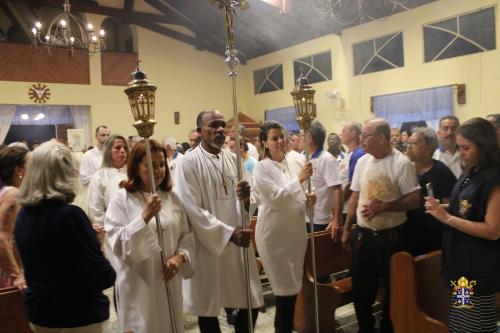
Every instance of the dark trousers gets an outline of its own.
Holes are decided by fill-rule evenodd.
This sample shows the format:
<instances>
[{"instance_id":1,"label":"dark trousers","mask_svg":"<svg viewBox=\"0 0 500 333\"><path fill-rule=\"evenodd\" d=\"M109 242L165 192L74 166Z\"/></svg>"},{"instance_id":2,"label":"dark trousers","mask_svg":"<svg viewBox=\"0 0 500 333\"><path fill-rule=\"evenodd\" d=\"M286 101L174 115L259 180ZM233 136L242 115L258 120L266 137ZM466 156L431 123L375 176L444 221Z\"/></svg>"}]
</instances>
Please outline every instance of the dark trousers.
<instances>
[{"instance_id":1,"label":"dark trousers","mask_svg":"<svg viewBox=\"0 0 500 333\"><path fill-rule=\"evenodd\" d=\"M198 324L200 329L200 333L221 333L219 322L217 317L203 317L199 316L198 319ZM236 317L235 324L235 333L250 333L248 327L248 309L238 309L238 313ZM253 326L255 329L255 324L257 319L258 313L258 309L252 309Z\"/></svg>"},{"instance_id":2,"label":"dark trousers","mask_svg":"<svg viewBox=\"0 0 500 333\"><path fill-rule=\"evenodd\" d=\"M276 296L276 310L274 324L276 333L291 333L293 328L293 324L295 305L297 295L290 296Z\"/></svg>"},{"instance_id":3,"label":"dark trousers","mask_svg":"<svg viewBox=\"0 0 500 333\"><path fill-rule=\"evenodd\" d=\"M375 234L368 230L358 227L357 235L352 235L358 239L354 244L353 262L352 273L352 289L354 305L359 328L359 333L375 333L375 319L372 313L372 306L375 301L379 287L382 286L384 290L382 302L383 307L382 320L380 330L381 333L393 333L392 324L390 320L389 304L390 296L390 262L392 254L403 249L407 239L405 227L401 226Z\"/></svg>"},{"instance_id":4,"label":"dark trousers","mask_svg":"<svg viewBox=\"0 0 500 333\"><path fill-rule=\"evenodd\" d=\"M325 230L328 225L329 224L314 224L314 232L322 231ZM306 223L306 227L307 233L310 233L310 223Z\"/></svg>"}]
</instances>

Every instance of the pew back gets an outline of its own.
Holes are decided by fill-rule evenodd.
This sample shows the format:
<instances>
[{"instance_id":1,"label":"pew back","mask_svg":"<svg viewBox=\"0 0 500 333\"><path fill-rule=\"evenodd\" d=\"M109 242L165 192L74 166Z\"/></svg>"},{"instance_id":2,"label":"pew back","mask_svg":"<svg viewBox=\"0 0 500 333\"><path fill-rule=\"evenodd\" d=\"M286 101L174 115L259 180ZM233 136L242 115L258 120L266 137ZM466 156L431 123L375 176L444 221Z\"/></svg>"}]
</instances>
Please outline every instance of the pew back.
<instances>
[{"instance_id":1,"label":"pew back","mask_svg":"<svg viewBox=\"0 0 500 333\"><path fill-rule=\"evenodd\" d=\"M420 333L424 332L443 333L447 333L448 301L448 292L444 286L440 277L441 265L441 251L435 251L428 254L420 256L415 258L410 254L406 252L399 252L394 254L391 259L391 290L390 294L391 298L390 302L391 306L390 313L395 333Z\"/></svg>"},{"instance_id":2,"label":"pew back","mask_svg":"<svg viewBox=\"0 0 500 333\"><path fill-rule=\"evenodd\" d=\"M15 287L6 288L0 289L0 333L33 333L29 326L24 303L24 298L21 292Z\"/></svg>"}]
</instances>

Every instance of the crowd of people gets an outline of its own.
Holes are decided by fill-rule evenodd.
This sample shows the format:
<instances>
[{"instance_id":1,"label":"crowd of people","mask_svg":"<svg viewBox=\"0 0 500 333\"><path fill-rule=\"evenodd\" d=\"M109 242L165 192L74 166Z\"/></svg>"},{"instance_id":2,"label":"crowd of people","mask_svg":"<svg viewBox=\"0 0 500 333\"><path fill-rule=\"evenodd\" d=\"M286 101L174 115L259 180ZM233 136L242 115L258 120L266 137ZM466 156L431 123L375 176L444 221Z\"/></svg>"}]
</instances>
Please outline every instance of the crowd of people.
<instances>
[{"instance_id":1,"label":"crowd of people","mask_svg":"<svg viewBox=\"0 0 500 333\"><path fill-rule=\"evenodd\" d=\"M31 152L26 147L15 145L0 148L0 287L15 286L24 291L26 308L31 328L38 332L101 332L108 317L110 304L103 291L112 287L120 332L147 333L172 332L183 332L183 313L196 315L201 333L221 332L218 316L223 308L231 316L237 333L249 332L249 318L255 326L259 310L264 304L255 254L257 250L276 298L275 332L292 333L295 303L301 286L308 231L330 230L332 239L352 253L352 296L360 333L376 332L372 307L381 286L383 311L379 331L392 332L390 316L390 257L397 251L407 251L415 256L442 249L442 277L446 287L464 277L475 281L472 308L459 308L450 289L449 332L496 332L496 295L500 290L500 115L469 119L462 124L454 115L440 119L437 131L420 123L413 127L392 128L386 120L379 118L343 124L341 134L327 133L321 122L313 121L308 131L288 133L277 121L265 121L255 142L248 139L243 127L240 131L241 164L245 167L238 173L234 133L227 133L225 118L218 110L206 109L198 114L195 129L191 130L184 146L169 136L162 143L150 139L150 152L143 138L113 134L108 126L99 126L95 131L96 145L79 158L65 145L54 140L43 143ZM257 218L255 231L239 223L254 214ZM256 250L250 245L254 233Z\"/></svg>"}]
</instances>

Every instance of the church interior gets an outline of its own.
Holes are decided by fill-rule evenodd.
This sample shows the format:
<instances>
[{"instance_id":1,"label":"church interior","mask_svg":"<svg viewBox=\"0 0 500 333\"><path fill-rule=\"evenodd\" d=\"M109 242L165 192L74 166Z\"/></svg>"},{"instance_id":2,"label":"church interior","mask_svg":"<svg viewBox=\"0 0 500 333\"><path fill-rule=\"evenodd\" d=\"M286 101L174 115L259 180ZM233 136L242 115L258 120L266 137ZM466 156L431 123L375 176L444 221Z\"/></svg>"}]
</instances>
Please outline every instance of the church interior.
<instances>
[{"instance_id":1,"label":"church interior","mask_svg":"<svg viewBox=\"0 0 500 333\"><path fill-rule=\"evenodd\" d=\"M62 43L46 46L45 34L51 21L62 13L64 0L0 0L0 145L24 140L30 147L54 138L81 152L96 145L94 130L103 125L125 137L137 135L129 101L125 93L134 71L139 67L157 89L154 103L156 127L151 138L161 142L170 136L179 144L187 142L190 131L197 127L197 114L206 108L220 110L231 128L233 116L237 111L239 123L245 125L249 141L258 136L259 126L268 120L277 120L288 130L298 130L292 93L299 77L305 76L314 90L315 118L322 123L328 133L340 133L345 123L361 122L374 117L383 117L394 127L401 127L403 123L423 121L436 130L441 116L453 115L462 121L498 113L500 102L500 68L498 0L247 0L248 9L236 8L233 23L234 46L239 60L235 76L229 76L226 63L227 20L217 1L201 0L69 0L71 12L83 22L93 24L94 42L74 46ZM435 297L444 291L438 288L440 257L432 255L426 258L393 257L393 265L400 269L391 277L397 292L391 296L391 302L405 302L405 310L390 312L397 333L425 332L415 328L418 322L436 326L434 332L447 332L445 306ZM322 332L357 332L356 319L350 295L350 280L342 275L349 270L350 256L328 242L328 236L315 240L323 252L316 259L321 274L330 276L331 280L318 284ZM302 291L295 306L294 332L314 332L313 297L309 262L306 258ZM273 332L274 302L262 270L267 311L259 316L255 332ZM199 332L195 317L185 316L185 332ZM115 313L105 333L119 332ZM233 332L232 326L226 323L226 314L221 313L222 332ZM88 34L91 28L74 26L73 34ZM333 262L323 257L324 253L335 253ZM381 308L378 302L373 309L379 314ZM8 306L2 301L0 315Z\"/></svg>"}]
</instances>

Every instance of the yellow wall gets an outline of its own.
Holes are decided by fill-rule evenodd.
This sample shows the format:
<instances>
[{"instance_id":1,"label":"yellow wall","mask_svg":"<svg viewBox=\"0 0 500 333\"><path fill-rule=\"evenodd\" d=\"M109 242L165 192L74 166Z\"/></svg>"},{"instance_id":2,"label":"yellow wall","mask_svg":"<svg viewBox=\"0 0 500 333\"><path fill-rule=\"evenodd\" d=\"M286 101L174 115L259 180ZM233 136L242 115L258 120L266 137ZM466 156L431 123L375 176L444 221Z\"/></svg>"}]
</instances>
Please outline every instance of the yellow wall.
<instances>
[{"instance_id":1,"label":"yellow wall","mask_svg":"<svg viewBox=\"0 0 500 333\"><path fill-rule=\"evenodd\" d=\"M317 106L318 121L321 121L328 131L333 130L338 130L340 122L351 116L345 109L334 103L332 99L328 97L327 92L337 88L345 98L348 92L348 70L345 65L345 60L340 37L333 34L319 38L282 50L250 60L246 67L249 75L246 76L247 84L248 88L247 93L247 104L249 115L257 121L264 121L264 110L279 108L294 105L290 93L294 88L293 60L299 58L319 53L330 50L332 53L332 64L333 80L313 84L313 88L316 90L315 99ZM276 91L255 95L253 88L253 71L281 63L283 64L284 86L283 90Z\"/></svg>"},{"instance_id":2,"label":"yellow wall","mask_svg":"<svg viewBox=\"0 0 500 333\"><path fill-rule=\"evenodd\" d=\"M463 105L455 105L455 113L462 121L475 116L484 116L490 113L497 113L500 102L500 95L498 91L500 80L500 36L498 29L500 22L497 14L497 49L491 51L441 60L431 63L424 63L424 56L423 33L422 25L492 5L498 5L498 0L440 0L400 14L395 15L386 20L366 24L346 30L342 33L342 44L348 61L346 65L352 74L352 44L369 39L398 31L403 31L405 64L404 68L395 69L357 76L350 75L349 86L351 93L350 107L360 115L360 119L365 119L370 116L369 105L371 96L453 84L465 84L467 103Z\"/></svg>"},{"instance_id":3,"label":"yellow wall","mask_svg":"<svg viewBox=\"0 0 500 333\"><path fill-rule=\"evenodd\" d=\"M207 107L217 108L228 118L232 117L231 87L223 57L205 51L201 52L194 49L194 47L156 33L137 27L139 57L142 61L140 67L146 73L150 81L157 86L156 128L154 138L161 139L171 135L180 142L187 141L187 132L194 127L197 113ZM107 124L112 131L126 135L137 134L131 125L133 120L123 86L101 86L101 78L100 55L90 56L91 85L60 84L48 83L52 96L47 104L58 105L91 105L92 129L101 124ZM33 104L28 97L28 89L34 82L22 82L0 81L0 104ZM105 17L89 14L88 19L98 25ZM174 126L174 111L181 111L180 124ZM239 103L240 109L244 112L245 96L240 93ZM239 82L238 88L243 89L245 82Z\"/></svg>"},{"instance_id":4,"label":"yellow wall","mask_svg":"<svg viewBox=\"0 0 500 333\"><path fill-rule=\"evenodd\" d=\"M293 60L328 50L332 52L333 80L314 84L319 119L329 131L340 131L342 124L350 120L362 121L371 116L369 105L371 96L459 83L466 84L467 104L456 106L456 114L463 120L475 116L481 116L498 111L497 107L500 103L500 95L498 91L500 76L500 35L497 31L497 50L443 60L428 64L423 62L423 24L497 4L500 0L440 0L411 10L394 15L386 19L344 30L341 36L329 35L250 60L246 65L240 65L237 79L239 111L244 112L257 121L264 121L264 110L293 105L290 92L293 88ZM157 126L154 137L160 139L172 135L179 141L185 141L189 129L194 127L196 114L205 107L215 107L223 112L228 120L232 115L231 87L223 57L195 50L192 46L135 26L138 42L139 56L142 61L141 66L153 83L157 85ZM131 126L132 120L123 87L100 86L100 56L93 56L91 60L91 85L77 85L49 84L52 94L49 104L68 105L91 105L93 128L100 124L108 124L113 131L128 135L136 132ZM385 35L398 31L404 31L405 67L357 76L352 76L352 44ZM283 63L284 90L255 95L253 91L253 70ZM32 82L0 82L0 104L31 104L26 92ZM346 103L339 105L329 98L327 92L337 88ZM181 111L181 125L173 125L173 111ZM88 15L90 20L97 24L103 20L102 16Z\"/></svg>"},{"instance_id":5,"label":"yellow wall","mask_svg":"<svg viewBox=\"0 0 500 333\"><path fill-rule=\"evenodd\" d=\"M500 99L498 92L500 77L500 35L497 28L497 50L438 61L426 64L423 59L423 34L422 25L431 22L496 4L498 0L441 0L392 16L384 20L368 23L352 28L344 30L341 36L329 35L248 61L248 77L247 105L250 115L259 120L263 120L264 116L263 110L293 105L289 93L293 87L293 59L332 49L333 80L314 84L319 119L329 131L339 131L343 123L350 120L362 121L373 116L370 112L370 97L373 96L453 84L466 84L467 103L463 105L456 105L455 110L458 117L464 120L474 116L482 116L499 111ZM352 44L403 30L405 63L404 68L388 70L353 77ZM254 95L252 71L274 65L282 62L284 73L284 90ZM324 92L337 88L345 99L344 108L339 108ZM500 26L499 20L497 15L497 26Z\"/></svg>"}]
</instances>

